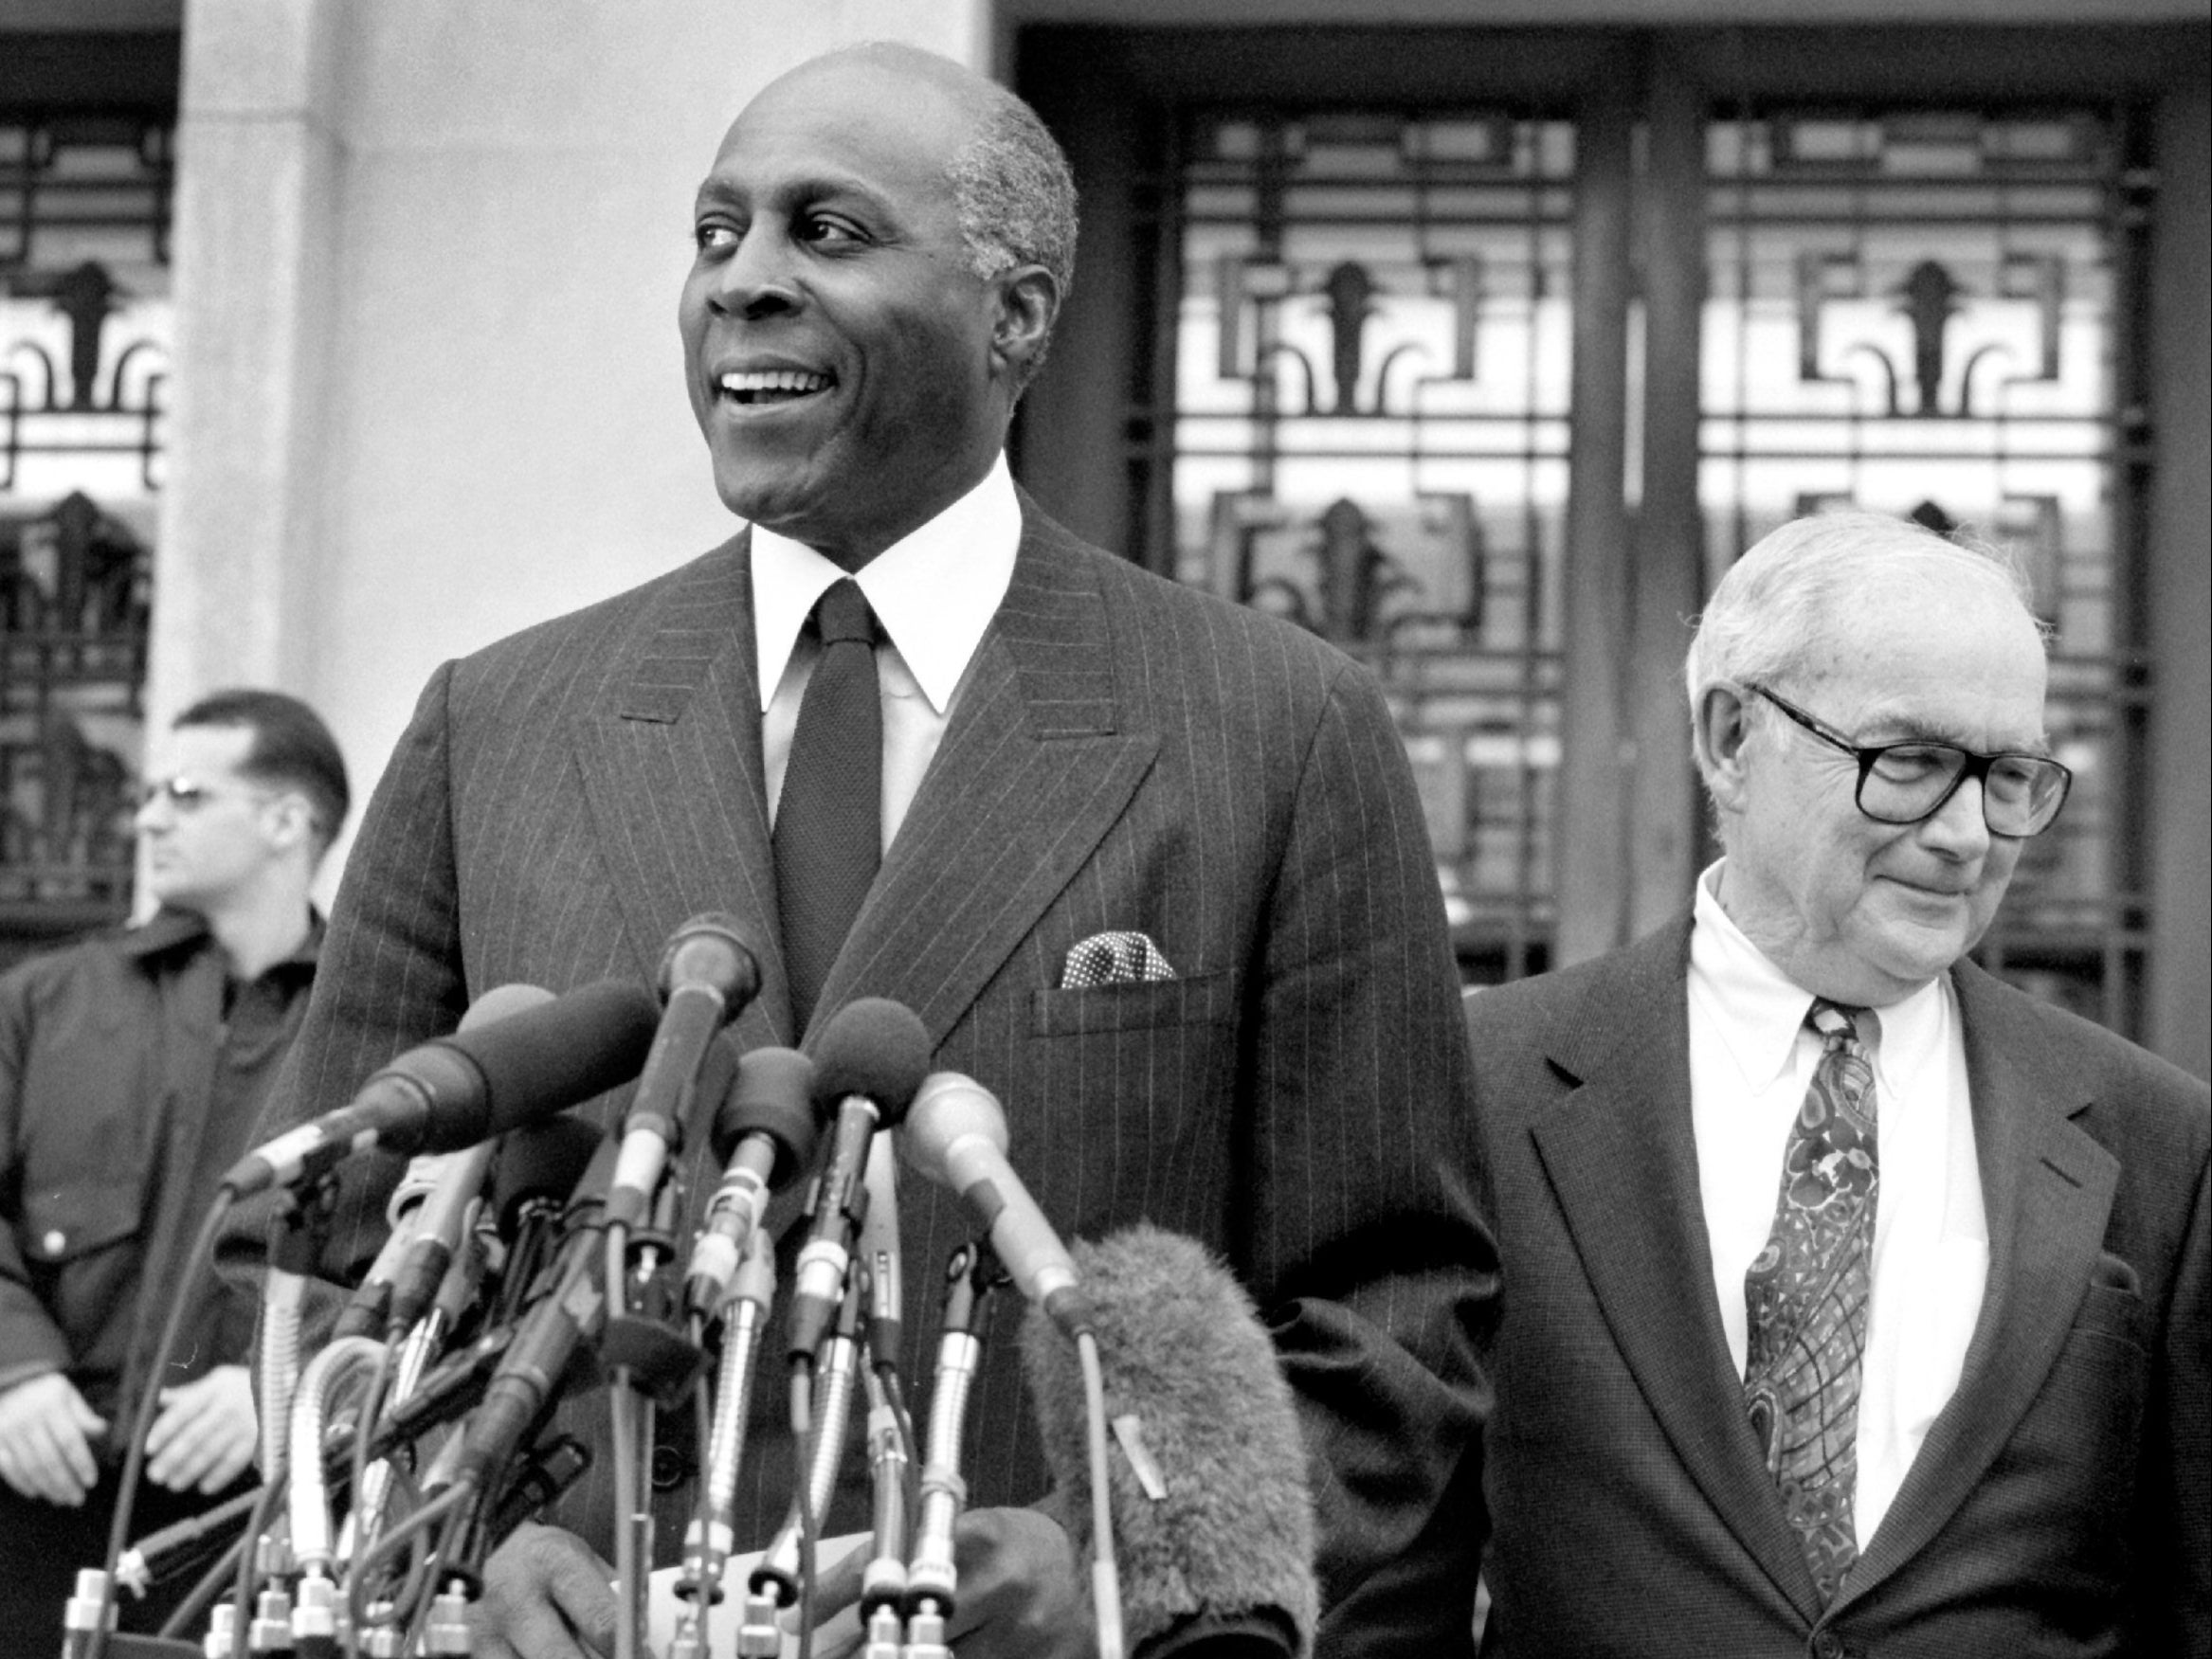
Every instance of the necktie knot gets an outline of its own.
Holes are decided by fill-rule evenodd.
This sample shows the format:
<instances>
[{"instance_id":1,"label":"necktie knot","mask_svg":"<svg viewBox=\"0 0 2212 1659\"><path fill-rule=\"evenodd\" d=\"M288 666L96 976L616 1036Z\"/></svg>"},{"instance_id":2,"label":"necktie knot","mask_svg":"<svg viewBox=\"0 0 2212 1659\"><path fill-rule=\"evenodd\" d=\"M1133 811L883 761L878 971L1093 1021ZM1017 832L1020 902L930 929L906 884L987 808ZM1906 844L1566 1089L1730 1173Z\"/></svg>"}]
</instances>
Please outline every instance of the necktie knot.
<instances>
[{"instance_id":1,"label":"necktie knot","mask_svg":"<svg viewBox=\"0 0 2212 1659\"><path fill-rule=\"evenodd\" d=\"M1865 1009L1816 998L1808 1010L1805 1022L1822 1040L1825 1047L1831 1050L1861 1040L1860 1018L1869 1014Z\"/></svg>"},{"instance_id":2,"label":"necktie knot","mask_svg":"<svg viewBox=\"0 0 2212 1659\"><path fill-rule=\"evenodd\" d=\"M815 613L816 626L825 648L840 643L861 643L874 646L878 631L875 616L861 588L850 578L843 578L829 586L816 604Z\"/></svg>"}]
</instances>

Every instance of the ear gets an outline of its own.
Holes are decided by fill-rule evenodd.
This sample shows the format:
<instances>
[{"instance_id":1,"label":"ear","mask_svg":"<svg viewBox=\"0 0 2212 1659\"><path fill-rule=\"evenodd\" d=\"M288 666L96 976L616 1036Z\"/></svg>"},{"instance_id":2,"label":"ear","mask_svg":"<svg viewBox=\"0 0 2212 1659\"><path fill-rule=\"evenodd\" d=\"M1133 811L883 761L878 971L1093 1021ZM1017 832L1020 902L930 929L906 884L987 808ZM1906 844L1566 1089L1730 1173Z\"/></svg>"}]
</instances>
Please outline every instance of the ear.
<instances>
[{"instance_id":1,"label":"ear","mask_svg":"<svg viewBox=\"0 0 2212 1659\"><path fill-rule=\"evenodd\" d=\"M1693 737L1696 765L1717 807L1724 813L1739 810L1746 782L1745 750L1751 732L1752 717L1750 697L1743 688L1730 681L1718 681L1705 689L1694 712Z\"/></svg>"},{"instance_id":2,"label":"ear","mask_svg":"<svg viewBox=\"0 0 2212 1659\"><path fill-rule=\"evenodd\" d=\"M1061 302L1059 283L1043 265L1029 264L1013 267L991 278L994 300L991 347L994 368L1007 376L1017 392L1043 358Z\"/></svg>"},{"instance_id":3,"label":"ear","mask_svg":"<svg viewBox=\"0 0 2212 1659\"><path fill-rule=\"evenodd\" d=\"M272 798L264 807L264 822L271 846L280 851L311 846L314 833L311 808L304 795L295 791L286 791Z\"/></svg>"}]
</instances>

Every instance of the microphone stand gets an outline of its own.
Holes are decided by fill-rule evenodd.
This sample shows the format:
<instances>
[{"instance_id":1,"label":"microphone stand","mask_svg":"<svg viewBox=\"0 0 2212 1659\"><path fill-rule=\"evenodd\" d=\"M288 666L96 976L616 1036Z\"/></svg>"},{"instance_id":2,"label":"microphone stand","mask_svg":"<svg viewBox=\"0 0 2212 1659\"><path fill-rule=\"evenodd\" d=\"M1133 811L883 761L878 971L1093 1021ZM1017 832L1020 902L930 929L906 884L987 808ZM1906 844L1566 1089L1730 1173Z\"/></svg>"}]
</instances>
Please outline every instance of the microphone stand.
<instances>
[{"instance_id":1,"label":"microphone stand","mask_svg":"<svg viewBox=\"0 0 2212 1659\"><path fill-rule=\"evenodd\" d=\"M659 1407L682 1402L695 1387L705 1356L676 1325L677 1297L661 1271L675 1260L674 1231L683 1201L682 1179L670 1169L653 1197L651 1227L632 1234L620 1220L610 1220L606 1235L608 1318L602 1339L602 1359L609 1373L619 1609L615 1659L637 1659L644 1651L653 1525L648 1479Z\"/></svg>"},{"instance_id":2,"label":"microphone stand","mask_svg":"<svg viewBox=\"0 0 2212 1659\"><path fill-rule=\"evenodd\" d=\"M865 1566L860 1608L866 1638L861 1659L897 1659L905 1630L900 1608L906 1586L906 1557L912 1527L909 1483L911 1461L906 1435L885 1379L886 1366L871 1363L862 1374L868 1402L867 1447L873 1484L871 1556Z\"/></svg>"},{"instance_id":3,"label":"microphone stand","mask_svg":"<svg viewBox=\"0 0 2212 1659\"><path fill-rule=\"evenodd\" d=\"M765 1229L752 1230L723 1312L724 1331L720 1369L714 1395L705 1470L699 1484L699 1505L686 1539L685 1570L678 1591L687 1600L669 1659L701 1659L710 1647L709 1610L722 1598L721 1578L734 1543L734 1496L750 1408L755 1364L775 1289L773 1245Z\"/></svg>"},{"instance_id":4,"label":"microphone stand","mask_svg":"<svg viewBox=\"0 0 2212 1659\"><path fill-rule=\"evenodd\" d=\"M819 1523L830 1505L843 1448L861 1347L866 1274L849 1274L833 1329L824 1343L809 1406L807 1383L810 1368L803 1352L792 1357L791 1374L794 1441L802 1461L788 1516L752 1573L736 1648L739 1659L776 1659L782 1651L777 1612L797 1602L801 1607L803 1650L810 1650L810 1604Z\"/></svg>"},{"instance_id":5,"label":"microphone stand","mask_svg":"<svg viewBox=\"0 0 2212 1659\"><path fill-rule=\"evenodd\" d=\"M989 1293L1007 1279L986 1236L955 1250L949 1260L942 1325L929 1415L927 1456L922 1471L914 1552L903 1578L904 1638L897 1659L952 1659L945 1630L954 1612L957 1582L953 1533L968 1492L959 1471L968 1400L979 1366L988 1321Z\"/></svg>"}]
</instances>

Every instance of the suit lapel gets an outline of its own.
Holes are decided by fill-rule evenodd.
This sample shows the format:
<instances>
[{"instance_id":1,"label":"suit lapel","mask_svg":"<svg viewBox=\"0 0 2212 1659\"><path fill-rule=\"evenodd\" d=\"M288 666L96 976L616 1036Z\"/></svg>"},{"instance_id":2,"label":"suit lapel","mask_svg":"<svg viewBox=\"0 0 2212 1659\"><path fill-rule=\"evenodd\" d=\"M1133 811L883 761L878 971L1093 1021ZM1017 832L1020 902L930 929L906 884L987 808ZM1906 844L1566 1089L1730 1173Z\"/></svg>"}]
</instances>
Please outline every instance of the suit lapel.
<instances>
[{"instance_id":1,"label":"suit lapel","mask_svg":"<svg viewBox=\"0 0 2212 1659\"><path fill-rule=\"evenodd\" d=\"M1814 1587L1772 1482L1761 1463L1713 1295L1690 1104L1685 964L1688 933L1686 920L1631 947L1548 1040L1552 1063L1578 1087L1533 1126L1534 1140L1589 1282L1622 1355L1674 1450L1713 1507L1781 1592L1810 1619L1819 1612Z\"/></svg>"},{"instance_id":2,"label":"suit lapel","mask_svg":"<svg viewBox=\"0 0 2212 1659\"><path fill-rule=\"evenodd\" d=\"M916 1010L935 1043L943 1040L1119 818L1158 752L1155 733L1129 730L1115 688L1111 622L1093 557L1024 499L1024 534L1007 594L984 639L945 738L822 993L818 1006L830 1011L858 994L890 996Z\"/></svg>"},{"instance_id":3,"label":"suit lapel","mask_svg":"<svg viewBox=\"0 0 2212 1659\"><path fill-rule=\"evenodd\" d=\"M2087 1087L2058 1068L2047 1035L2033 1023L2030 1007L1970 963L1953 969L1964 1032L1972 1114L1989 1240L1990 1271L1955 1394L1936 1418L1882 1524L1847 1581L1840 1601L1857 1598L1920 1552L1981 1481L2040 1389L2071 1328L2080 1289L2087 1284L2106 1230L2119 1174L2117 1161L2070 1120L2092 1103Z\"/></svg>"},{"instance_id":4,"label":"suit lapel","mask_svg":"<svg viewBox=\"0 0 2212 1659\"><path fill-rule=\"evenodd\" d=\"M1609 1330L1676 1454L1723 1521L1780 1592L1810 1618L1820 1611L1814 1585L1743 1410L1743 1379L1735 1375L1713 1290L1713 1253L1696 1167L1696 1136L1690 1118L1690 1012L1688 1008L1688 919L1629 948L1550 1041L1551 1063L1580 1085L1532 1127L1538 1151Z\"/></svg>"},{"instance_id":5,"label":"suit lapel","mask_svg":"<svg viewBox=\"0 0 2212 1659\"><path fill-rule=\"evenodd\" d=\"M680 574L657 598L621 668L573 730L573 747L587 802L620 910L647 976L656 973L662 942L687 918L709 911L733 916L755 946L763 979L761 993L741 1017L734 1033L741 1047L790 1041L789 996L781 957L765 800L747 535L742 534Z\"/></svg>"}]
</instances>

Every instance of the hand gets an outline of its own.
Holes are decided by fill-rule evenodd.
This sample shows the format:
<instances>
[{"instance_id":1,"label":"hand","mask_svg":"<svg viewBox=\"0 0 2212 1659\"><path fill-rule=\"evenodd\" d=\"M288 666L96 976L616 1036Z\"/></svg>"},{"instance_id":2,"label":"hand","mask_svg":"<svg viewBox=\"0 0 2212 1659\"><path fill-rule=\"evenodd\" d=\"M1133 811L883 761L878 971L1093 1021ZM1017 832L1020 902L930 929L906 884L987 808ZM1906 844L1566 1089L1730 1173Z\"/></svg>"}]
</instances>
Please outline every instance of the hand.
<instances>
[{"instance_id":1,"label":"hand","mask_svg":"<svg viewBox=\"0 0 2212 1659\"><path fill-rule=\"evenodd\" d=\"M68 1378L56 1371L30 1378L0 1392L0 1476L19 1494L65 1506L80 1507L98 1480L98 1470L91 1452L90 1437L105 1434L108 1424L92 1412Z\"/></svg>"},{"instance_id":2,"label":"hand","mask_svg":"<svg viewBox=\"0 0 2212 1659\"><path fill-rule=\"evenodd\" d=\"M1087 1574L1079 1572L1067 1533L1050 1517L1027 1508L984 1508L962 1516L955 1534L956 1612L946 1634L961 1659L1096 1659L1097 1648ZM816 1589L815 1659L851 1659L864 1639L857 1603L869 1549L865 1544L825 1571Z\"/></svg>"},{"instance_id":3,"label":"hand","mask_svg":"<svg viewBox=\"0 0 2212 1659\"><path fill-rule=\"evenodd\" d=\"M479 1659L592 1659L614 1651L619 1608L612 1586L613 1569L575 1536L558 1528L525 1523L502 1542L486 1563L482 1595L471 1612L472 1654Z\"/></svg>"},{"instance_id":4,"label":"hand","mask_svg":"<svg viewBox=\"0 0 2212 1659\"><path fill-rule=\"evenodd\" d=\"M237 1480L253 1459L258 1447L258 1423L248 1371L243 1364L220 1364L194 1381L160 1391L159 1411L148 1434L146 1477L157 1486L179 1493L195 1488L205 1495L221 1491Z\"/></svg>"}]
</instances>

